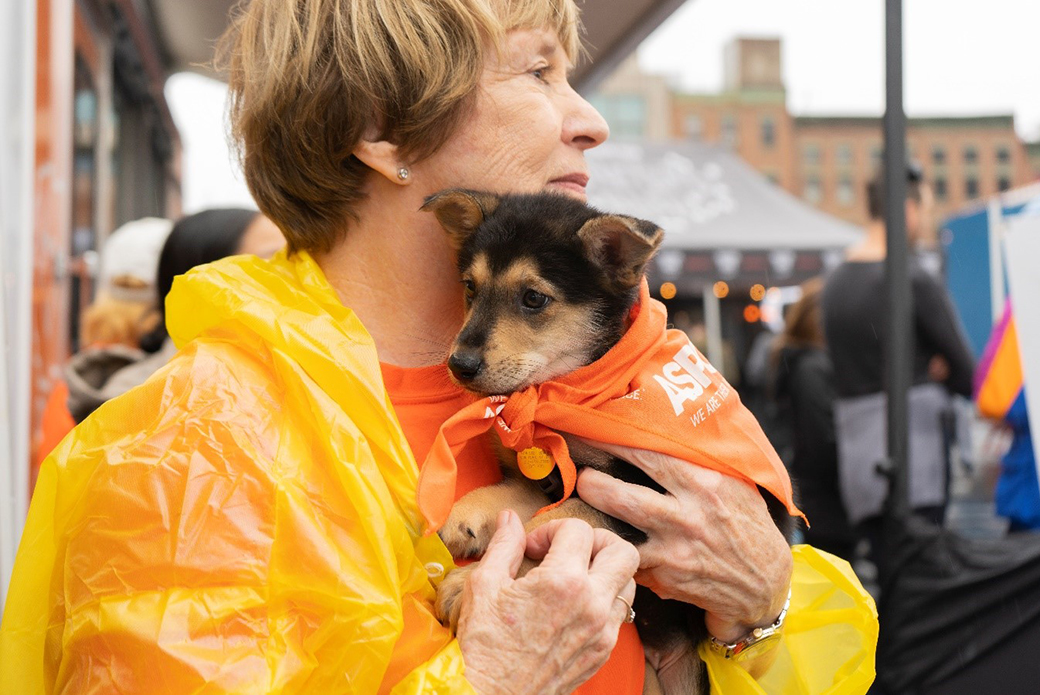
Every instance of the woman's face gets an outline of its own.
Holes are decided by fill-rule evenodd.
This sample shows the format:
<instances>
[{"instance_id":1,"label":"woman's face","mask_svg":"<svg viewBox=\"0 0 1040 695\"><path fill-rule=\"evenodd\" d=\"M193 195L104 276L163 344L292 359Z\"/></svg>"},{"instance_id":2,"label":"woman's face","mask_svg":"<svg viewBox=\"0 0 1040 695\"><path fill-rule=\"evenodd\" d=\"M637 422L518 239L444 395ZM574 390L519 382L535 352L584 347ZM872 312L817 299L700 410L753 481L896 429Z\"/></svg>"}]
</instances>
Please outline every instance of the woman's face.
<instances>
[{"instance_id":1,"label":"woman's face","mask_svg":"<svg viewBox=\"0 0 1040 695\"><path fill-rule=\"evenodd\" d=\"M239 243L236 253L241 254L252 254L265 259L270 259L286 245L286 240L277 226L263 214L258 214L246 229Z\"/></svg>"},{"instance_id":2,"label":"woman's face","mask_svg":"<svg viewBox=\"0 0 1040 695\"><path fill-rule=\"evenodd\" d=\"M588 176L583 152L602 143L609 136L607 124L597 111L572 89L568 81L569 61L556 34L548 30L515 30L507 35L501 60L493 52L480 81L473 110L446 144L431 157L413 166L414 180L429 194L451 187L462 187L499 193L522 193L556 191L584 200Z\"/></svg>"}]
</instances>

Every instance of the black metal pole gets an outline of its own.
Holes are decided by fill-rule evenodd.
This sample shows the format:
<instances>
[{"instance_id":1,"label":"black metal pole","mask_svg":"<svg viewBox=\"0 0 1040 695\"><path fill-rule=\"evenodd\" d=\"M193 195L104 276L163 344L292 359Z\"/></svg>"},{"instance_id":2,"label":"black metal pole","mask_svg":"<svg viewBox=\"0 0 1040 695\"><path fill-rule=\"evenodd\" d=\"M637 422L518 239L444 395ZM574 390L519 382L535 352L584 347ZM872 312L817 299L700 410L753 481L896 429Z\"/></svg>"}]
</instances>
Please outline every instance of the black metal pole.
<instances>
[{"instance_id":1,"label":"black metal pole","mask_svg":"<svg viewBox=\"0 0 1040 695\"><path fill-rule=\"evenodd\" d=\"M908 475L908 391L912 377L912 299L908 268L908 247L905 219L907 173L906 148L906 120L903 103L903 67L902 0L886 0L886 106L884 120L884 144L885 220L887 239L886 272L889 324L885 352L887 404L888 462L890 466L890 484L887 513L891 520L899 522L909 516Z\"/></svg>"}]
</instances>

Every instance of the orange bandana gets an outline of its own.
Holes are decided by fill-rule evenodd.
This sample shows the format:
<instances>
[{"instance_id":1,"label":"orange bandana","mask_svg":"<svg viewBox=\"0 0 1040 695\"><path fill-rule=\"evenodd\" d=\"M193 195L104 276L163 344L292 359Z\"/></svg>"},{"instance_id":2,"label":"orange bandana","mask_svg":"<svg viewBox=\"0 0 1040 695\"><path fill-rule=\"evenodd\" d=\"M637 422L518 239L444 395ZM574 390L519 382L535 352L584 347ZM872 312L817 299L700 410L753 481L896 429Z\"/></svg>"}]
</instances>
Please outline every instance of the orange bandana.
<instances>
[{"instance_id":1,"label":"orange bandana","mask_svg":"<svg viewBox=\"0 0 1040 695\"><path fill-rule=\"evenodd\" d=\"M532 447L550 453L560 471L566 500L575 490L576 470L560 431L596 441L656 451L760 485L784 503L791 515L803 516L793 503L791 483L787 471L759 425L724 378L700 354L682 331L667 328L666 308L651 297L644 278L635 320L622 338L604 357L556 380L536 385L508 396L491 396L478 400L455 414L442 425L422 467L418 487L418 504L432 534L443 525L453 504L457 472L456 456L466 442L494 428L505 446L528 455L538 468L538 452L528 452Z\"/></svg>"}]
</instances>

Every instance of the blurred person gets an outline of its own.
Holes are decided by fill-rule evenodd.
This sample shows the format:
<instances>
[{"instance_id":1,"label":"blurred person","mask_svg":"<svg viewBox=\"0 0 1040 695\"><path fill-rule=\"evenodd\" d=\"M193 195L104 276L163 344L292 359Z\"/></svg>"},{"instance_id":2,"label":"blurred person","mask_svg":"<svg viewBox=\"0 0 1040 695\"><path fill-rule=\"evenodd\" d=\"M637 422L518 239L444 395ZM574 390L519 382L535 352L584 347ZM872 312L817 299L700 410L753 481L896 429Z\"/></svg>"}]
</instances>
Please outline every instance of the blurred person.
<instances>
[{"instance_id":1,"label":"blurred person","mask_svg":"<svg viewBox=\"0 0 1040 695\"><path fill-rule=\"evenodd\" d=\"M774 359L780 338L780 334L766 322L761 322L760 329L752 340L748 355L743 367L740 391L742 400L756 417L770 442L790 470L793 441L790 413L778 406L775 396L776 372Z\"/></svg>"},{"instance_id":2,"label":"blurred person","mask_svg":"<svg viewBox=\"0 0 1040 695\"><path fill-rule=\"evenodd\" d=\"M141 336L154 329L159 321L154 302L157 264L163 244L173 225L171 220L149 217L125 223L105 239L101 254L101 271L95 299L83 312L80 319L79 345L87 350L110 349L118 353L135 354ZM34 487L39 468L45 458L73 428L76 422L69 409L70 386L65 378L54 381L42 413L39 431L34 436L30 487Z\"/></svg>"},{"instance_id":3,"label":"blurred person","mask_svg":"<svg viewBox=\"0 0 1040 695\"><path fill-rule=\"evenodd\" d=\"M801 298L786 310L784 327L773 345L771 358L774 383L772 390L776 407L789 416L792 444L789 467L798 492L799 504L810 520L812 526L803 530L805 542L852 562L856 540L841 498L838 480L838 454L833 411L835 397L834 370L826 350L820 307L824 284L821 277L803 283Z\"/></svg>"},{"instance_id":4,"label":"blurred person","mask_svg":"<svg viewBox=\"0 0 1040 695\"><path fill-rule=\"evenodd\" d=\"M1001 460L1001 468L995 491L996 513L1009 520L1009 533L1040 530L1040 486L1025 394L1024 374L1022 367L1012 302L1008 299L1001 319L995 325L982 356L975 379L975 402L982 416L1005 424L1012 434L1011 444Z\"/></svg>"},{"instance_id":5,"label":"blurred person","mask_svg":"<svg viewBox=\"0 0 1040 695\"><path fill-rule=\"evenodd\" d=\"M270 258L285 245L285 240L276 226L258 211L245 209L214 209L200 212L183 218L174 225L161 248L156 277L150 287L153 295L148 304L150 313L157 317L151 330L139 336L135 347L118 344L86 349L74 356L65 369L65 379L69 389L68 408L75 423L81 422L104 402L142 383L175 354L176 349L168 335L165 319L165 300L172 287L174 278L198 266L237 254L252 254L264 258Z\"/></svg>"},{"instance_id":6,"label":"blurred person","mask_svg":"<svg viewBox=\"0 0 1040 695\"><path fill-rule=\"evenodd\" d=\"M577 7L571 0L467 0L328 3L255 0L241 7L226 38L233 123L253 197L287 236L289 250L270 261L240 258L210 264L179 279L167 300L167 326L180 352L145 384L100 406L46 462L31 508L0 635L0 690L178 692L424 692L639 693L648 659L628 618L637 576L661 596L699 604L724 652L702 648L716 693L761 693L758 677L793 693L806 681L862 693L872 678L877 613L855 578L821 552L786 546L757 488L735 477L636 448L613 448L660 482L669 495L584 471L577 482L584 500L643 529L650 538L640 549L577 520L560 520L527 534L513 511L501 514L491 546L469 577L456 634L439 624L431 610L437 584L454 563L440 539L426 528L415 497L420 462L444 421L472 400L450 381L443 361L466 312L453 250L434 216L419 211L428 196L453 186L505 192L551 191L585 200L585 151L607 138L607 124L567 81L580 52ZM462 450L453 499L501 475L487 445ZM525 554L544 563L522 577L515 576ZM791 627L763 641L785 614L790 601ZM650 651L649 658L664 673L672 654Z\"/></svg>"},{"instance_id":7,"label":"blurred person","mask_svg":"<svg viewBox=\"0 0 1040 695\"><path fill-rule=\"evenodd\" d=\"M101 253L101 274L95 300L84 312L81 320L80 345L86 348L119 345L136 348L140 337L156 325L158 318L154 311L156 272L160 252L174 222L166 219L149 217L125 223L106 238Z\"/></svg>"},{"instance_id":8,"label":"blurred person","mask_svg":"<svg viewBox=\"0 0 1040 695\"><path fill-rule=\"evenodd\" d=\"M833 363L837 396L835 410L842 495L850 519L872 543L871 557L877 564L882 562L882 510L889 483L876 469L886 456L886 416L884 350L888 330L885 273L886 242L884 185L880 174L867 185L869 220L864 240L849 250L845 261L828 276L822 295L823 321L827 346ZM947 501L948 447L941 420L951 405L950 393L970 397L974 363L964 332L946 289L911 256L910 265L913 305L914 349L912 371L913 385L909 393L909 495L913 512L938 524L943 523ZM907 167L906 232L911 249L932 227L932 192L917 165Z\"/></svg>"}]
</instances>

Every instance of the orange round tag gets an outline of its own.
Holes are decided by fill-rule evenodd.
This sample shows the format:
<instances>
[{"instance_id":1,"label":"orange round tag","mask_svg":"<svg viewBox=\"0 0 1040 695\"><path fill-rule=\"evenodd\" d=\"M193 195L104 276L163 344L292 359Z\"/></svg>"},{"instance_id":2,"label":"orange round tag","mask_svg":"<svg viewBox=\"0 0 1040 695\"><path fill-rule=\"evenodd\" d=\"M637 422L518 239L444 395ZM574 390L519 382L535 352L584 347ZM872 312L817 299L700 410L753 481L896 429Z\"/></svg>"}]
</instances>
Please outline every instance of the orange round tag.
<instances>
[{"instance_id":1,"label":"orange round tag","mask_svg":"<svg viewBox=\"0 0 1040 695\"><path fill-rule=\"evenodd\" d=\"M550 474L554 467L554 462L551 456L543 450L537 447L530 447L518 453L518 464L521 471L524 475L530 479L537 480L543 479Z\"/></svg>"}]
</instances>

